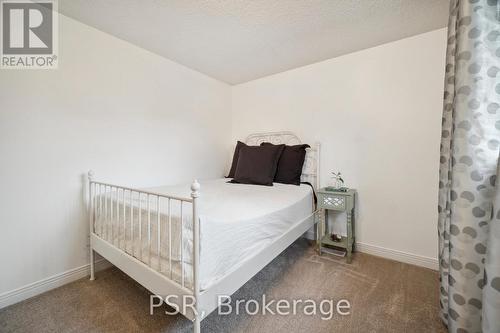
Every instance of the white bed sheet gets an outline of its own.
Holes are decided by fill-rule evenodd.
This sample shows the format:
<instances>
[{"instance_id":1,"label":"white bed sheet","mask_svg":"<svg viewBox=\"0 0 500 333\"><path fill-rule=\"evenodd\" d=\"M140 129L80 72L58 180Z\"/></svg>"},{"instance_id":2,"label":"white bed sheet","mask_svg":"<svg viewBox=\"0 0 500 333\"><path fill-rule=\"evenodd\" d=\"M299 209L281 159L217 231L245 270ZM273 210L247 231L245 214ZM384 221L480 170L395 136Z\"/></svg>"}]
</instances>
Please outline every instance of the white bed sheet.
<instances>
[{"instance_id":1,"label":"white bed sheet","mask_svg":"<svg viewBox=\"0 0 500 333\"><path fill-rule=\"evenodd\" d=\"M237 268L268 245L298 222L309 216L313 210L313 199L312 190L309 185L288 185L275 183L273 187L229 183L227 178L201 182L199 202L200 234L200 288L204 290L224 276ZM148 226L147 201L145 196L141 198L141 223L139 228L139 199L136 193L132 198L133 213L131 220L129 192L125 193L125 208L121 190L116 201L116 193L108 193L108 214L105 219L103 212L97 214L95 231L98 235L169 277L187 287L192 286L192 207L190 203L184 203L182 211L182 239L181 236L181 211L179 203L173 200L170 209L170 224L171 232L169 237L168 203L165 198L160 200L160 237L158 237L158 217L156 213L157 198L150 197L150 205L152 209L150 230ZM190 198L190 184L149 188L145 190L168 195ZM112 202L114 206L114 218L110 220L109 209ZM161 238L161 247L158 253L158 238ZM148 236L151 240L151 250L147 244ZM105 194L96 199L104 202ZM181 258L181 245L184 250Z\"/></svg>"}]
</instances>

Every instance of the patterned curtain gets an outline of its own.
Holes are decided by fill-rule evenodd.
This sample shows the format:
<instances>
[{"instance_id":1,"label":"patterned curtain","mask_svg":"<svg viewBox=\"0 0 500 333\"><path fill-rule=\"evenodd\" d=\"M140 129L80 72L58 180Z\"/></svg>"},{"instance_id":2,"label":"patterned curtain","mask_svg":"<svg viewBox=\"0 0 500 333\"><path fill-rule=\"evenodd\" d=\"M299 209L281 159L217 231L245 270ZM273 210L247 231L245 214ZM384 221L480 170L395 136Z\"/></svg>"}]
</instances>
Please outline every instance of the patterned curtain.
<instances>
[{"instance_id":1,"label":"patterned curtain","mask_svg":"<svg viewBox=\"0 0 500 333\"><path fill-rule=\"evenodd\" d=\"M500 7L499 0L451 0L448 37L440 165L439 200L439 214L438 229L439 233L440 293L441 315L450 332L500 332L500 194L496 189L495 183L499 175L498 171L500 136Z\"/></svg>"}]
</instances>

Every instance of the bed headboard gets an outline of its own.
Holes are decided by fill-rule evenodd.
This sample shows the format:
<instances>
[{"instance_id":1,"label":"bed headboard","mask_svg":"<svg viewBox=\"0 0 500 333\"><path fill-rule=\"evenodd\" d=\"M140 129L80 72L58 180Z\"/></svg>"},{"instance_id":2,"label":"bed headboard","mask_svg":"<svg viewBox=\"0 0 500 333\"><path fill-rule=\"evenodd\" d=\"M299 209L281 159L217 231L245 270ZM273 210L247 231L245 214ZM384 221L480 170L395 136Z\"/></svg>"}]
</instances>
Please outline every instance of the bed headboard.
<instances>
[{"instance_id":1,"label":"bed headboard","mask_svg":"<svg viewBox=\"0 0 500 333\"><path fill-rule=\"evenodd\" d=\"M312 147L306 150L306 155L304 165L302 172L301 181L311 183L317 191L320 183L319 174L320 143L315 143L313 144L308 144ZM268 132L264 133L257 133L251 134L246 138L245 143L248 145L259 145L263 142L269 142L275 144L297 145L302 143L298 136L291 132Z\"/></svg>"}]
</instances>

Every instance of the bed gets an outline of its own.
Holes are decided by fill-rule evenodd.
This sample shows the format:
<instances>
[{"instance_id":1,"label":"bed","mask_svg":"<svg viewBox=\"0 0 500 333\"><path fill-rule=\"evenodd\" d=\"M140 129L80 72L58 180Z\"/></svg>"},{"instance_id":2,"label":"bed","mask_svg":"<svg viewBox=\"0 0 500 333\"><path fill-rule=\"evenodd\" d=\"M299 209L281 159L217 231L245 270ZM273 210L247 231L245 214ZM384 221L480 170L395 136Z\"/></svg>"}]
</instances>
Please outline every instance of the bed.
<instances>
[{"instance_id":1,"label":"bed","mask_svg":"<svg viewBox=\"0 0 500 333\"><path fill-rule=\"evenodd\" d=\"M313 188L318 188L319 144L307 150L301 180L308 183L299 186L274 183L273 187L229 183L227 178L195 182L190 185L183 185L138 189L96 181L93 172L88 173L88 184L91 269L90 279L94 280L94 252L98 253L153 293L162 297L176 295L168 301L177 305L183 315L193 321L195 333L200 331L200 321L218 307L218 295L231 295L292 243L316 224ZM262 142L281 143L292 145L301 143L297 136L290 132L254 133L244 141L249 145L258 145ZM186 306L189 301L195 306Z\"/></svg>"}]
</instances>

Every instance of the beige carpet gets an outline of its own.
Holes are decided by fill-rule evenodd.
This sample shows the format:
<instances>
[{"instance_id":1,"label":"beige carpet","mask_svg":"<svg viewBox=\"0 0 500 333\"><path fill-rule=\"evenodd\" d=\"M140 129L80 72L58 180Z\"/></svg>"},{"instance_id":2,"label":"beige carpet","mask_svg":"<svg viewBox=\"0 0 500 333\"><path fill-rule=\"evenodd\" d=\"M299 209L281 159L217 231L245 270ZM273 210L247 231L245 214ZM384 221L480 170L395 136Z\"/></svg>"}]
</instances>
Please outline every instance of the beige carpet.
<instances>
[{"instance_id":1,"label":"beige carpet","mask_svg":"<svg viewBox=\"0 0 500 333\"><path fill-rule=\"evenodd\" d=\"M313 316L299 315L295 316L249 315L219 315L215 312L202 322L202 332L402 332L447 332L438 316L438 273L430 270L362 254L356 252L352 265L345 264L343 260L329 255L318 256L306 240L300 240L295 243L245 285L233 296L233 300L254 298L260 300L262 294L266 293L268 299L331 299L335 300L346 299L351 302L352 312L349 316L334 315L331 320L321 320L320 314ZM154 316L149 316L149 292L114 267L98 273L95 281L81 280L11 306L0 311L0 332L192 332L192 324L181 315L169 316L157 310Z\"/></svg>"}]
</instances>

